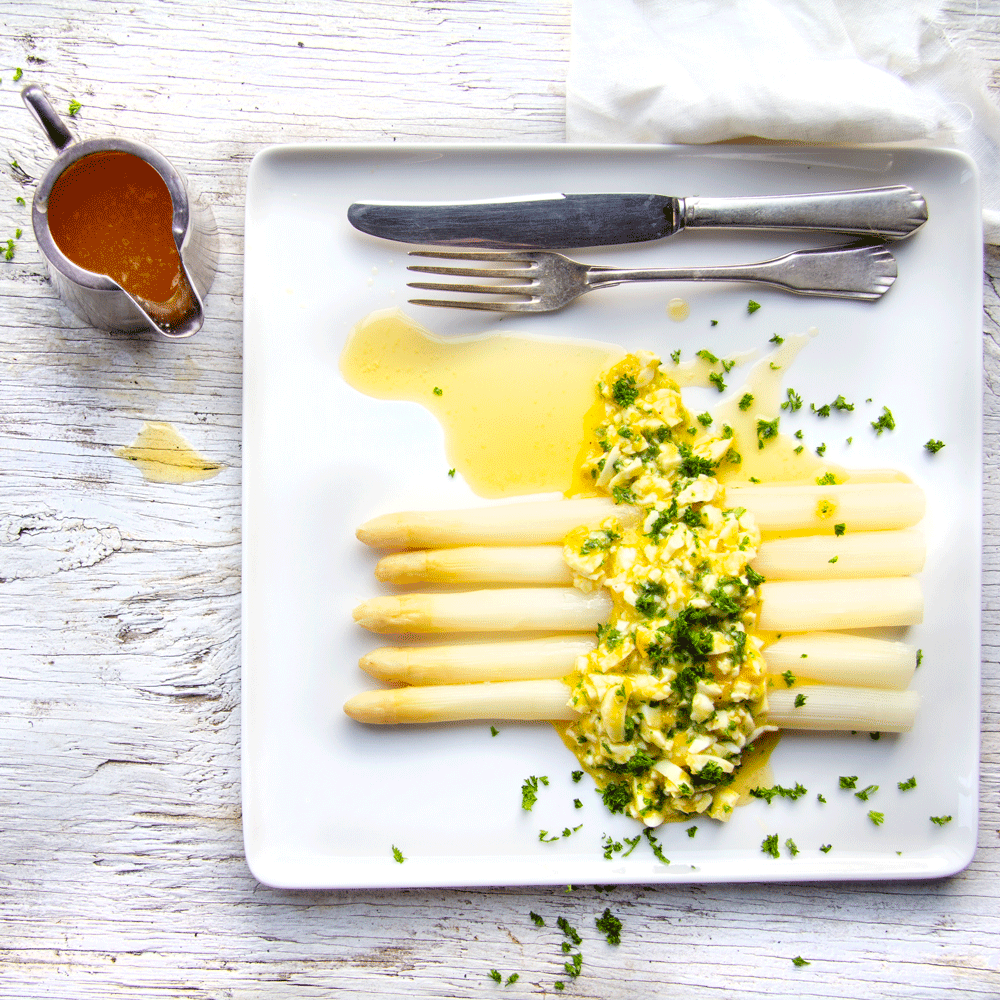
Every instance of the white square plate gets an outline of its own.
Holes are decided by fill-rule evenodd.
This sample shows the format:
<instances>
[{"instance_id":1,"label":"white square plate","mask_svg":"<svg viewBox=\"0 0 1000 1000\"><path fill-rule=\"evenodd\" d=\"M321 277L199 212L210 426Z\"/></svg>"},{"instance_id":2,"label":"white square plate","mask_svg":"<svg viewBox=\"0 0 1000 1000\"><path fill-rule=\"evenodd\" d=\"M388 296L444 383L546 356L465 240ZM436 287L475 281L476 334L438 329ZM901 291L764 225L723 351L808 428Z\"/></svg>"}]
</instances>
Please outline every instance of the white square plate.
<instances>
[{"instance_id":1,"label":"white square plate","mask_svg":"<svg viewBox=\"0 0 1000 1000\"><path fill-rule=\"evenodd\" d=\"M820 149L777 147L654 147L321 145L273 147L256 156L249 174L246 217L244 369L242 761L244 842L251 870L264 883L291 888L943 877L966 866L976 846L979 731L982 247L976 169L958 152L921 149ZM644 841L628 858L603 859L600 839L638 833L635 822L608 813L589 782L571 783L575 761L546 724L503 724L496 739L486 723L375 729L354 723L341 712L345 699L374 684L357 668L358 656L382 643L353 624L352 607L380 591L371 573L376 558L354 539L356 525L386 510L467 506L480 502L459 479L448 479L441 427L419 404L371 400L346 385L337 363L350 328L374 309L406 304L406 248L361 235L348 226L345 210L355 200L459 200L559 191L645 191L682 195L791 193L907 183L926 195L931 219L912 239L895 245L900 278L877 304L801 298L776 290L721 285L635 286L599 292L555 315L506 318L503 329L616 341L627 349L735 351L764 346L773 332L821 331L797 359L790 381L808 403L846 394L857 410L820 421L805 409L795 417L811 444L828 441L827 457L855 468L896 466L927 490L926 621L907 636L925 655L913 683L924 699L915 730L904 736L786 735L771 760L776 782L810 789L801 801L752 802L724 826L700 819L695 839L678 823L657 831L670 866L657 863ZM623 264L743 263L834 240L817 236L702 232L644 245L576 253L584 261ZM498 325L490 314L408 307L410 315L439 334L483 332ZM520 783L542 773L551 779L531 813L521 810ZM795 840L801 853L772 860L759 847L770 833ZM881 787L869 804L838 788L842 773ZM668 319L664 303L674 295L688 299L691 317L679 324ZM876 437L869 425L887 404L895 415L897 430ZM584 824L570 839L540 844L538 830ZM947 445L933 457L922 446L933 436ZM895 786L913 775L919 787L901 794ZM870 807L886 815L881 828L868 821ZM928 818L946 814L954 820L940 828ZM748 316L749 294L763 307ZM408 860L393 861L393 844Z\"/></svg>"}]
</instances>

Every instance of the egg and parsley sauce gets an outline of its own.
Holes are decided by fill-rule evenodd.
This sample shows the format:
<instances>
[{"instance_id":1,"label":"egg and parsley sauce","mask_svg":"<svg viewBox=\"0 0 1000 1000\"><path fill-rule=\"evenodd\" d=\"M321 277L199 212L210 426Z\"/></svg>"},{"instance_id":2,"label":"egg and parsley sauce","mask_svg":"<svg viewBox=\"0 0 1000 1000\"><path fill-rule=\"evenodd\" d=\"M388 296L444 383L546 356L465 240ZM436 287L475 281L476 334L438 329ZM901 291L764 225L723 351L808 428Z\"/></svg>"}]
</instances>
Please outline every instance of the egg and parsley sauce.
<instances>
[{"instance_id":1,"label":"egg and parsley sauce","mask_svg":"<svg viewBox=\"0 0 1000 1000\"><path fill-rule=\"evenodd\" d=\"M726 507L724 488L715 477L721 463L739 463L730 426L715 427L708 413L694 419L684 407L679 387L665 374L656 355L642 351L622 359L597 383L605 411L580 470L596 491L640 510L638 527L626 527L613 516L596 528L577 528L564 540L564 556L579 589L607 588L615 601L611 621L599 628L596 650L579 658L568 681L572 689L570 704L582 714L566 731L567 742L603 790L604 802L612 812L629 814L649 827L701 813L723 821L729 818L740 794L728 786L748 744L770 728L761 722L767 707L765 665L753 634L761 578L750 566L760 543L760 533L748 511Z\"/></svg>"}]
</instances>

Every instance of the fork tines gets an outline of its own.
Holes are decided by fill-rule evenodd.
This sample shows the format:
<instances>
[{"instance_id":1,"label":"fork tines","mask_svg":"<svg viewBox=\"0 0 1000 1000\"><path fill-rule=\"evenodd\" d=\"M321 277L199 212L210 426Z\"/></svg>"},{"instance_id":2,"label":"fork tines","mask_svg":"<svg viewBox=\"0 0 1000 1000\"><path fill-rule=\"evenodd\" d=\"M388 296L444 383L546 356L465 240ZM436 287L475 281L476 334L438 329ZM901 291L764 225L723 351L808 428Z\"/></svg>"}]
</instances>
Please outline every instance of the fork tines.
<instances>
[{"instance_id":1,"label":"fork tines","mask_svg":"<svg viewBox=\"0 0 1000 1000\"><path fill-rule=\"evenodd\" d=\"M507 296L504 301L425 299L409 299L410 304L509 312L530 308L538 299L532 289L538 283L532 272L537 270L537 263L530 252L486 251L410 251L409 255L442 259L479 261L513 266L463 267L436 265L409 265L407 270L445 276L496 279L496 283L485 284L449 282L408 282L408 288L459 293L489 294Z\"/></svg>"}]
</instances>

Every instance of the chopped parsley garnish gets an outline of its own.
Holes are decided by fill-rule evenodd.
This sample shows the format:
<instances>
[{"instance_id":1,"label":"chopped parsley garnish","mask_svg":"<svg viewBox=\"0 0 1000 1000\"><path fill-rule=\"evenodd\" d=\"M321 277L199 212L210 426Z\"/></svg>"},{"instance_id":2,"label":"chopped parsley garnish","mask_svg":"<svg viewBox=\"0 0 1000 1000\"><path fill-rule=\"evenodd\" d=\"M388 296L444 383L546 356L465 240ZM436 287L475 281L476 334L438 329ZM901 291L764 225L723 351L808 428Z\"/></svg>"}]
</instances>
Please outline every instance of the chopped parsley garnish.
<instances>
[{"instance_id":1,"label":"chopped parsley garnish","mask_svg":"<svg viewBox=\"0 0 1000 1000\"><path fill-rule=\"evenodd\" d=\"M708 379L718 390L721 393L725 391L727 387L723 379L723 375L720 373L714 372L709 374Z\"/></svg>"},{"instance_id":2,"label":"chopped parsley garnish","mask_svg":"<svg viewBox=\"0 0 1000 1000\"><path fill-rule=\"evenodd\" d=\"M825 796L820 793L818 793L816 798L819 803L826 804L827 800L826 800Z\"/></svg>"},{"instance_id":3,"label":"chopped parsley garnish","mask_svg":"<svg viewBox=\"0 0 1000 1000\"><path fill-rule=\"evenodd\" d=\"M867 813L868 817L875 826L881 826L884 821L884 813L872 810Z\"/></svg>"},{"instance_id":4,"label":"chopped parsley garnish","mask_svg":"<svg viewBox=\"0 0 1000 1000\"><path fill-rule=\"evenodd\" d=\"M565 988L565 984L561 981L555 981L553 985L557 991L563 991Z\"/></svg>"},{"instance_id":5,"label":"chopped parsley garnish","mask_svg":"<svg viewBox=\"0 0 1000 1000\"><path fill-rule=\"evenodd\" d=\"M826 844L821 846L820 846L819 850L824 853L828 853L832 848L832 844Z\"/></svg>"},{"instance_id":6,"label":"chopped parsley garnish","mask_svg":"<svg viewBox=\"0 0 1000 1000\"><path fill-rule=\"evenodd\" d=\"M495 738L498 734L499 736L499 731L496 727L491 725L490 729L491 731L491 736Z\"/></svg>"},{"instance_id":7,"label":"chopped parsley garnish","mask_svg":"<svg viewBox=\"0 0 1000 1000\"><path fill-rule=\"evenodd\" d=\"M841 789L852 789L856 787L856 783L858 779L858 776L839 776L839 784Z\"/></svg>"},{"instance_id":8,"label":"chopped parsley garnish","mask_svg":"<svg viewBox=\"0 0 1000 1000\"><path fill-rule=\"evenodd\" d=\"M921 666L923 658L923 653L922 649L918 649L916 655L916 668L919 668Z\"/></svg>"},{"instance_id":9,"label":"chopped parsley garnish","mask_svg":"<svg viewBox=\"0 0 1000 1000\"><path fill-rule=\"evenodd\" d=\"M68 112L71 117L76 117L83 106L76 99L72 99L69 103L68 108Z\"/></svg>"},{"instance_id":10,"label":"chopped parsley garnish","mask_svg":"<svg viewBox=\"0 0 1000 1000\"><path fill-rule=\"evenodd\" d=\"M583 776L584 772L581 770L574 770L571 774L572 779L574 783L579 783Z\"/></svg>"},{"instance_id":11,"label":"chopped parsley garnish","mask_svg":"<svg viewBox=\"0 0 1000 1000\"><path fill-rule=\"evenodd\" d=\"M635 849L641 839L641 834L637 834L634 838L630 838L626 837L622 839L629 845L629 849L622 854L622 858L628 857Z\"/></svg>"},{"instance_id":12,"label":"chopped parsley garnish","mask_svg":"<svg viewBox=\"0 0 1000 1000\"><path fill-rule=\"evenodd\" d=\"M834 473L828 471L823 475L816 479L816 485L836 485L837 481Z\"/></svg>"},{"instance_id":13,"label":"chopped parsley garnish","mask_svg":"<svg viewBox=\"0 0 1000 1000\"><path fill-rule=\"evenodd\" d=\"M831 410L830 404L825 404L818 408L814 404L810 404L811 411L821 418L825 418L830 416Z\"/></svg>"},{"instance_id":14,"label":"chopped parsley garnish","mask_svg":"<svg viewBox=\"0 0 1000 1000\"><path fill-rule=\"evenodd\" d=\"M519 978L519 974L515 972L510 975L507 979L504 985L507 986L511 985L517 982Z\"/></svg>"},{"instance_id":15,"label":"chopped parsley garnish","mask_svg":"<svg viewBox=\"0 0 1000 1000\"><path fill-rule=\"evenodd\" d=\"M776 833L765 837L761 844L761 851L766 854L776 859L780 857L779 839Z\"/></svg>"},{"instance_id":16,"label":"chopped parsley garnish","mask_svg":"<svg viewBox=\"0 0 1000 1000\"><path fill-rule=\"evenodd\" d=\"M538 836L538 840L544 843L550 843L560 839L558 835L552 835L550 836L547 830L541 829Z\"/></svg>"},{"instance_id":17,"label":"chopped parsley garnish","mask_svg":"<svg viewBox=\"0 0 1000 1000\"><path fill-rule=\"evenodd\" d=\"M869 733L869 738L874 741L880 740L882 734L878 731L874 731Z\"/></svg>"},{"instance_id":18,"label":"chopped parsley garnish","mask_svg":"<svg viewBox=\"0 0 1000 1000\"><path fill-rule=\"evenodd\" d=\"M711 319L713 320L710 320L710 326L713 327L717 326L719 321L715 319Z\"/></svg>"},{"instance_id":19,"label":"chopped parsley garnish","mask_svg":"<svg viewBox=\"0 0 1000 1000\"><path fill-rule=\"evenodd\" d=\"M443 391L440 387L436 386L432 390L434 395L439 396L443 396Z\"/></svg>"},{"instance_id":20,"label":"chopped parsley garnish","mask_svg":"<svg viewBox=\"0 0 1000 1000\"><path fill-rule=\"evenodd\" d=\"M23 69L20 67L16 67L13 76L13 82L18 82L22 77L23 73Z\"/></svg>"},{"instance_id":21,"label":"chopped parsley garnish","mask_svg":"<svg viewBox=\"0 0 1000 1000\"><path fill-rule=\"evenodd\" d=\"M449 477L454 478L456 474L456 470L457 469L453 468L448 470L448 475Z\"/></svg>"},{"instance_id":22,"label":"chopped parsley garnish","mask_svg":"<svg viewBox=\"0 0 1000 1000\"><path fill-rule=\"evenodd\" d=\"M578 798L573 799L574 808L579 809L583 807L583 802Z\"/></svg>"},{"instance_id":23,"label":"chopped parsley garnish","mask_svg":"<svg viewBox=\"0 0 1000 1000\"><path fill-rule=\"evenodd\" d=\"M670 353L671 360L676 364L680 363L681 352L680 348Z\"/></svg>"},{"instance_id":24,"label":"chopped parsley garnish","mask_svg":"<svg viewBox=\"0 0 1000 1000\"><path fill-rule=\"evenodd\" d=\"M582 960L582 956L581 952L571 956L571 961L567 963L564 963L564 968L567 974L573 978L577 978L581 974Z\"/></svg>"},{"instance_id":25,"label":"chopped parsley garnish","mask_svg":"<svg viewBox=\"0 0 1000 1000\"><path fill-rule=\"evenodd\" d=\"M840 523L834 525L834 532L837 537L843 536L846 530L846 523Z\"/></svg>"},{"instance_id":26,"label":"chopped parsley garnish","mask_svg":"<svg viewBox=\"0 0 1000 1000\"><path fill-rule=\"evenodd\" d=\"M488 975L494 981L498 984L502 982L502 977L499 971L495 969L491 969Z\"/></svg>"},{"instance_id":27,"label":"chopped parsley garnish","mask_svg":"<svg viewBox=\"0 0 1000 1000\"><path fill-rule=\"evenodd\" d=\"M807 966L812 964L800 956L795 956L792 960L793 965L797 967L802 967Z\"/></svg>"},{"instance_id":28,"label":"chopped parsley garnish","mask_svg":"<svg viewBox=\"0 0 1000 1000\"><path fill-rule=\"evenodd\" d=\"M785 339L778 334L776 332L769 341L769 342L777 345L781 345Z\"/></svg>"},{"instance_id":29,"label":"chopped parsley garnish","mask_svg":"<svg viewBox=\"0 0 1000 1000\"><path fill-rule=\"evenodd\" d=\"M678 447L682 460L678 468L678 475L683 478L696 478L700 475L713 476L716 470L716 465L708 459L697 456L692 453L690 446L682 443Z\"/></svg>"},{"instance_id":30,"label":"chopped parsley garnish","mask_svg":"<svg viewBox=\"0 0 1000 1000\"><path fill-rule=\"evenodd\" d=\"M785 682L787 687L791 687L795 684L796 680L795 676L789 668L781 675Z\"/></svg>"},{"instance_id":31,"label":"chopped parsley garnish","mask_svg":"<svg viewBox=\"0 0 1000 1000\"><path fill-rule=\"evenodd\" d=\"M840 411L854 411L854 404L848 403L843 395L838 395L831 405L836 409Z\"/></svg>"},{"instance_id":32,"label":"chopped parsley garnish","mask_svg":"<svg viewBox=\"0 0 1000 1000\"><path fill-rule=\"evenodd\" d=\"M768 421L758 418L756 427L758 443L758 448L763 449L767 441L777 437L780 417Z\"/></svg>"},{"instance_id":33,"label":"chopped parsley garnish","mask_svg":"<svg viewBox=\"0 0 1000 1000\"><path fill-rule=\"evenodd\" d=\"M773 370L777 371L781 369L781 366L776 364L775 362L771 361L769 366L771 370Z\"/></svg>"},{"instance_id":34,"label":"chopped parsley garnish","mask_svg":"<svg viewBox=\"0 0 1000 1000\"><path fill-rule=\"evenodd\" d=\"M903 791L910 790L917 787L917 781L914 775L905 781L899 782L897 784L898 790Z\"/></svg>"},{"instance_id":35,"label":"chopped parsley garnish","mask_svg":"<svg viewBox=\"0 0 1000 1000\"><path fill-rule=\"evenodd\" d=\"M792 838L788 838L785 842L785 846L789 853L792 857L796 856L800 852L797 846Z\"/></svg>"},{"instance_id":36,"label":"chopped parsley garnish","mask_svg":"<svg viewBox=\"0 0 1000 1000\"><path fill-rule=\"evenodd\" d=\"M925 449L933 455L946 446L944 442L939 440L931 439L924 444Z\"/></svg>"},{"instance_id":37,"label":"chopped parsley garnish","mask_svg":"<svg viewBox=\"0 0 1000 1000\"><path fill-rule=\"evenodd\" d=\"M760 304L752 299L748 301L747 310L748 314L752 314L761 308Z\"/></svg>"},{"instance_id":38,"label":"chopped parsley garnish","mask_svg":"<svg viewBox=\"0 0 1000 1000\"><path fill-rule=\"evenodd\" d=\"M522 808L526 811L530 811L537 800L537 794L540 781L542 785L548 786L549 780L547 776L535 777L537 776L531 776L522 783Z\"/></svg>"},{"instance_id":39,"label":"chopped parsley garnish","mask_svg":"<svg viewBox=\"0 0 1000 1000\"><path fill-rule=\"evenodd\" d=\"M745 411L749 408L755 398L751 393L747 392L740 398L738 406L741 411Z\"/></svg>"},{"instance_id":40,"label":"chopped parsley garnish","mask_svg":"<svg viewBox=\"0 0 1000 1000\"><path fill-rule=\"evenodd\" d=\"M827 447L825 442L818 446L815 450L816 454L821 457L825 456L826 447Z\"/></svg>"},{"instance_id":41,"label":"chopped parsley garnish","mask_svg":"<svg viewBox=\"0 0 1000 1000\"><path fill-rule=\"evenodd\" d=\"M770 788L758 787L748 790L751 797L763 799L769 804L777 797L784 798L795 801L805 795L808 790L801 783L797 783L793 788L787 788L778 784Z\"/></svg>"},{"instance_id":42,"label":"chopped parsley garnish","mask_svg":"<svg viewBox=\"0 0 1000 1000\"><path fill-rule=\"evenodd\" d=\"M696 356L706 361L711 364L716 364L720 359L707 349L703 349L696 352Z\"/></svg>"},{"instance_id":43,"label":"chopped parsley garnish","mask_svg":"<svg viewBox=\"0 0 1000 1000\"><path fill-rule=\"evenodd\" d=\"M931 816L929 821L939 826L943 826L952 821L952 815L943 815L941 816Z\"/></svg>"},{"instance_id":44,"label":"chopped parsley garnish","mask_svg":"<svg viewBox=\"0 0 1000 1000\"><path fill-rule=\"evenodd\" d=\"M886 430L891 431L895 429L895 422L892 414L888 407L883 406L883 412L876 420L871 422L871 426L876 432L877 436L881 436L882 432Z\"/></svg>"},{"instance_id":45,"label":"chopped parsley garnish","mask_svg":"<svg viewBox=\"0 0 1000 1000\"><path fill-rule=\"evenodd\" d=\"M602 798L606 807L613 813L622 813L632 800L631 788L627 782L620 783L610 782L602 793Z\"/></svg>"},{"instance_id":46,"label":"chopped parsley garnish","mask_svg":"<svg viewBox=\"0 0 1000 1000\"><path fill-rule=\"evenodd\" d=\"M802 707L807 703L807 698L803 693L798 693L794 701L794 708Z\"/></svg>"},{"instance_id":47,"label":"chopped parsley garnish","mask_svg":"<svg viewBox=\"0 0 1000 1000\"><path fill-rule=\"evenodd\" d=\"M855 797L862 801L868 801L869 797L879 790L879 785L870 785L863 789L855 792Z\"/></svg>"},{"instance_id":48,"label":"chopped parsley garnish","mask_svg":"<svg viewBox=\"0 0 1000 1000\"><path fill-rule=\"evenodd\" d=\"M545 926L545 922L543 918L538 914L533 911L529 911L529 916L533 923L538 927Z\"/></svg>"},{"instance_id":49,"label":"chopped parsley garnish","mask_svg":"<svg viewBox=\"0 0 1000 1000\"><path fill-rule=\"evenodd\" d=\"M696 416L699 423L706 427L710 426L713 421L712 415L707 411Z\"/></svg>"},{"instance_id":50,"label":"chopped parsley garnish","mask_svg":"<svg viewBox=\"0 0 1000 1000\"><path fill-rule=\"evenodd\" d=\"M665 856L661 846L656 838L648 827L643 829L643 833L650 845L654 857L664 865L669 865L670 861Z\"/></svg>"},{"instance_id":51,"label":"chopped parsley garnish","mask_svg":"<svg viewBox=\"0 0 1000 1000\"><path fill-rule=\"evenodd\" d=\"M804 445L798 445L794 450L795 454L800 454L803 450Z\"/></svg>"},{"instance_id":52,"label":"chopped parsley garnish","mask_svg":"<svg viewBox=\"0 0 1000 1000\"><path fill-rule=\"evenodd\" d=\"M689 838L694 838L698 830L697 824L687 828L686 832Z\"/></svg>"},{"instance_id":53,"label":"chopped parsley garnish","mask_svg":"<svg viewBox=\"0 0 1000 1000\"><path fill-rule=\"evenodd\" d=\"M786 391L787 399L781 404L781 408L792 412L796 412L802 408L803 402L801 396L789 387ZM802 431L798 431L796 436L801 438Z\"/></svg>"},{"instance_id":54,"label":"chopped parsley garnish","mask_svg":"<svg viewBox=\"0 0 1000 1000\"><path fill-rule=\"evenodd\" d=\"M399 848L392 844L392 853L394 861L398 863L402 864L406 859Z\"/></svg>"},{"instance_id":55,"label":"chopped parsley garnish","mask_svg":"<svg viewBox=\"0 0 1000 1000\"><path fill-rule=\"evenodd\" d=\"M615 382L611 390L614 401L623 408L630 406L635 402L638 396L638 390L634 376L627 374L618 378Z\"/></svg>"},{"instance_id":56,"label":"chopped parsley garnish","mask_svg":"<svg viewBox=\"0 0 1000 1000\"><path fill-rule=\"evenodd\" d=\"M596 919L596 926L598 930L605 934L608 943L614 945L619 945L622 926L621 921L612 914L609 908L606 908L601 916Z\"/></svg>"},{"instance_id":57,"label":"chopped parsley garnish","mask_svg":"<svg viewBox=\"0 0 1000 1000\"><path fill-rule=\"evenodd\" d=\"M834 564L838 562L839 558L839 556L833 556L835 557L831 557L828 561L830 564Z\"/></svg>"},{"instance_id":58,"label":"chopped parsley garnish","mask_svg":"<svg viewBox=\"0 0 1000 1000\"><path fill-rule=\"evenodd\" d=\"M18 205L22 206L26 205L25 199L21 196L17 196L15 200Z\"/></svg>"},{"instance_id":59,"label":"chopped parsley garnish","mask_svg":"<svg viewBox=\"0 0 1000 1000\"><path fill-rule=\"evenodd\" d=\"M794 436L796 439L801 440L803 439L803 432L800 428L799 430L795 431Z\"/></svg>"},{"instance_id":60,"label":"chopped parsley garnish","mask_svg":"<svg viewBox=\"0 0 1000 1000\"><path fill-rule=\"evenodd\" d=\"M619 487L617 486L612 488L612 497L615 504L623 504L621 503L633 504L637 504L637 499L633 491L627 487Z\"/></svg>"}]
</instances>

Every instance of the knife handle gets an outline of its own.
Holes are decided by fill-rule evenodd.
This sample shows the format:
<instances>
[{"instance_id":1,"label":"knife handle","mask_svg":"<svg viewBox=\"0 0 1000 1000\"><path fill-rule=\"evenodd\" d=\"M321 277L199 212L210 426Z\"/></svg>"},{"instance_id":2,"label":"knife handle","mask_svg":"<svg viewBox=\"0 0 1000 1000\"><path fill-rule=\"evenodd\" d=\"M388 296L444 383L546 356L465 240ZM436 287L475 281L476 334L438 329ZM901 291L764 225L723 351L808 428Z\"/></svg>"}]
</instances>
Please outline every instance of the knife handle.
<instances>
[{"instance_id":1,"label":"knife handle","mask_svg":"<svg viewBox=\"0 0 1000 1000\"><path fill-rule=\"evenodd\" d=\"M904 185L888 187L787 196L712 198L690 197L681 200L680 221L682 228L713 228L821 230L870 236L882 239L902 239L917 230L928 218L926 201L919 193Z\"/></svg>"}]
</instances>

